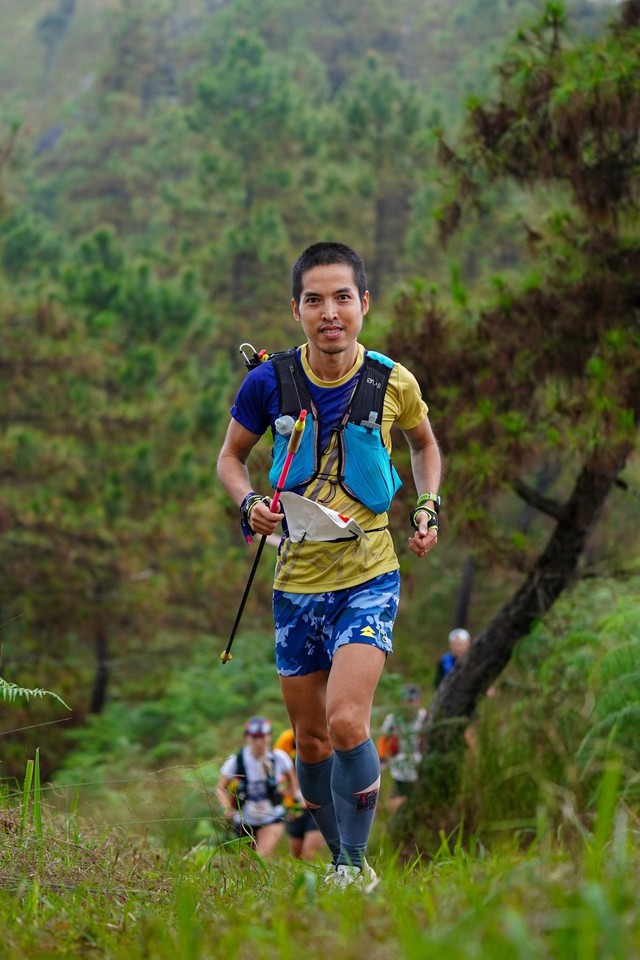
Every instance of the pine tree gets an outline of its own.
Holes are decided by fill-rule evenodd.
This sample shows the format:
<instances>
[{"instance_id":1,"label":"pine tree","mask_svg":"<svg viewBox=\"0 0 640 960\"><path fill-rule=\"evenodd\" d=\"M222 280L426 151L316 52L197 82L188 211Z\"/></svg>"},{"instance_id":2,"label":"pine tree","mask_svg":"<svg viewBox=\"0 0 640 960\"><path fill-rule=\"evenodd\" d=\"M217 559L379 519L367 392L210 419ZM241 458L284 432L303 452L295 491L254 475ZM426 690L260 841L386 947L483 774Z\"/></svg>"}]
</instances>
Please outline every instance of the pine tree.
<instances>
[{"instance_id":1,"label":"pine tree","mask_svg":"<svg viewBox=\"0 0 640 960\"><path fill-rule=\"evenodd\" d=\"M459 734L482 696L509 661L514 646L576 576L583 552L607 497L636 446L640 411L640 332L637 321L640 298L640 88L637 83L640 42L640 2L630 0L602 39L569 43L562 6L549 2L541 23L519 33L499 67L500 89L497 97L470 105L463 143L455 151L443 144L442 156L456 188L440 220L444 238L458 226L466 210L481 202L485 185L510 180L544 195L549 209L539 224L527 224L534 257L532 273L518 286L498 279L492 303L469 308L458 325L426 294L404 299L390 349L406 357L415 370L428 357L423 384L437 414L436 427L449 461L448 512L460 516L459 530L482 550L522 572L523 583L476 639L468 656L440 687L430 713L429 748L423 764L421 804L456 788L455 761L443 765L443 759L460 744ZM503 528L497 504L509 489L542 514L546 543ZM541 462L561 455L571 466L562 475L565 497L539 494L529 480Z\"/></svg>"}]
</instances>

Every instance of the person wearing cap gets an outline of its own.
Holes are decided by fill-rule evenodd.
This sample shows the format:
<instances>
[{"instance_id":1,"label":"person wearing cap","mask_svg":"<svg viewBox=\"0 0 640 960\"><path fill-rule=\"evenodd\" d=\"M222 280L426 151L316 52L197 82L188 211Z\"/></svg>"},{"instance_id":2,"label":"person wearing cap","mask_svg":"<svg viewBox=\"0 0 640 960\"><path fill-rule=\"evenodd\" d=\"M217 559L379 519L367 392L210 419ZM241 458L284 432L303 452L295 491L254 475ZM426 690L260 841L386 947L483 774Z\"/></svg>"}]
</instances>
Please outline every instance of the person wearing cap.
<instances>
[{"instance_id":1,"label":"person wearing cap","mask_svg":"<svg viewBox=\"0 0 640 960\"><path fill-rule=\"evenodd\" d=\"M471 642L471 637L468 631L464 628L459 627L452 630L448 636L449 650L440 657L437 666L434 687L438 687L446 675L452 671L458 660L468 652Z\"/></svg>"},{"instance_id":2,"label":"person wearing cap","mask_svg":"<svg viewBox=\"0 0 640 960\"><path fill-rule=\"evenodd\" d=\"M391 460L391 427L398 427L409 447L412 476L418 496L409 518L408 550L421 559L438 544L441 458L418 382L407 368L382 354L367 350L359 340L370 301L363 260L355 250L339 242L323 241L307 246L294 263L291 276L291 310L304 335L303 345L266 358L249 371L236 396L227 433L217 460L218 477L230 497L238 504L244 525L255 533L268 537L284 520L284 533L276 561L273 597L276 669L297 745L296 767L302 794L330 850L334 869L326 878L328 886L340 890L353 886L369 893L378 877L365 858L380 792L380 761L371 734L371 711L376 688L389 655L400 592L399 564L389 527L388 511L401 482ZM307 411L304 430L284 484L282 500L275 512L252 487L248 461L264 433L270 429L274 452L268 480L276 488L288 453L285 425L303 410ZM309 530L294 522L297 513L308 518ZM314 526L320 514L334 519ZM342 521L350 530L337 529Z\"/></svg>"},{"instance_id":3,"label":"person wearing cap","mask_svg":"<svg viewBox=\"0 0 640 960\"><path fill-rule=\"evenodd\" d=\"M292 761L288 754L279 749L270 749L271 737L271 723L263 717L254 715L245 725L245 746L236 754L231 755L222 765L220 778L216 788L216 795L227 819L232 823L236 835L251 837L258 854L263 857L272 857L284 832L285 796L295 797L298 787Z\"/></svg>"},{"instance_id":4,"label":"person wearing cap","mask_svg":"<svg viewBox=\"0 0 640 960\"><path fill-rule=\"evenodd\" d=\"M381 726L381 734L377 742L382 766L389 770L393 782L392 793L388 800L387 807L393 813L400 807L415 788L418 778L418 766L422 753L422 734L427 716L427 710L420 706L421 696L420 689L413 684L406 684L402 690L402 706L387 714Z\"/></svg>"}]
</instances>

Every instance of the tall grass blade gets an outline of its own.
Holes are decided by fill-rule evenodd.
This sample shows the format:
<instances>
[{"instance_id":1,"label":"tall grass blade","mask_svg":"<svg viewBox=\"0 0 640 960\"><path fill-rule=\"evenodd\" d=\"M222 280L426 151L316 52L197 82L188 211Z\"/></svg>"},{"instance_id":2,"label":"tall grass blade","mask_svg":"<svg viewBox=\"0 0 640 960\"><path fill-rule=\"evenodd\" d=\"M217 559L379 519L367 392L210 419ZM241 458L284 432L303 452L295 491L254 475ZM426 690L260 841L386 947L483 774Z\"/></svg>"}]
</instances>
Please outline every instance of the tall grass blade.
<instances>
[{"instance_id":1,"label":"tall grass blade","mask_svg":"<svg viewBox=\"0 0 640 960\"><path fill-rule=\"evenodd\" d=\"M23 787L19 837L22 838L24 834L30 801L34 769L34 760L28 759L26 766Z\"/></svg>"},{"instance_id":2,"label":"tall grass blade","mask_svg":"<svg viewBox=\"0 0 640 960\"><path fill-rule=\"evenodd\" d=\"M201 925L196 919L198 908L198 903L194 887L181 885L177 891L175 908L176 912L177 928L181 960L196 960L200 955L200 944L202 937L202 930Z\"/></svg>"},{"instance_id":3,"label":"tall grass blade","mask_svg":"<svg viewBox=\"0 0 640 960\"><path fill-rule=\"evenodd\" d=\"M39 748L36 748L34 768L33 795L33 814L37 839L40 845L41 857L43 853L43 831L42 808L41 782L40 775Z\"/></svg>"},{"instance_id":4,"label":"tall grass blade","mask_svg":"<svg viewBox=\"0 0 640 960\"><path fill-rule=\"evenodd\" d=\"M616 811L618 804L621 779L621 764L615 761L609 763L606 768L600 785L595 832L588 848L587 875L593 879L599 879L606 850L612 837Z\"/></svg>"}]
</instances>

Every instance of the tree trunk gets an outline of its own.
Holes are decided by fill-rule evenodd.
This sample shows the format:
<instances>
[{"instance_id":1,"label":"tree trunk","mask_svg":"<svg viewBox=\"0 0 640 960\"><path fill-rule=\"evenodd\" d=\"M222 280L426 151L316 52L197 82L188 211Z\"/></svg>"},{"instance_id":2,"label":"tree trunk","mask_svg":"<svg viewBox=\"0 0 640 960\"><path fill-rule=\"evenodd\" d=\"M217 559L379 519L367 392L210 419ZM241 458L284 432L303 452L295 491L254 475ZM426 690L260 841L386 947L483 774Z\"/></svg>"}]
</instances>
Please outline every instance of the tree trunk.
<instances>
[{"instance_id":1,"label":"tree trunk","mask_svg":"<svg viewBox=\"0 0 640 960\"><path fill-rule=\"evenodd\" d=\"M456 599L452 624L452 628L463 627L467 627L468 612L472 593L475 574L475 558L471 553L465 560L463 567L462 576Z\"/></svg>"},{"instance_id":2,"label":"tree trunk","mask_svg":"<svg viewBox=\"0 0 640 960\"><path fill-rule=\"evenodd\" d=\"M405 841L406 849L413 849L416 831L423 828L428 819L435 831L444 827L440 815L457 795L461 760L464 750L464 732L480 697L488 689L508 663L518 640L529 632L532 623L546 613L574 576L588 537L607 497L633 448L632 443L619 445L607 454L594 455L583 467L576 480L571 496L562 510L555 530L526 580L472 644L468 654L443 680L430 707L425 729L423 754L419 769L418 790L400 809L392 828L394 838Z\"/></svg>"},{"instance_id":3,"label":"tree trunk","mask_svg":"<svg viewBox=\"0 0 640 960\"><path fill-rule=\"evenodd\" d=\"M100 714L106 702L109 679L109 651L108 636L104 620L104 614L99 601L98 602L94 622L94 636L96 660L96 667L89 708L89 713Z\"/></svg>"},{"instance_id":4,"label":"tree trunk","mask_svg":"<svg viewBox=\"0 0 640 960\"><path fill-rule=\"evenodd\" d=\"M533 622L546 613L573 578L587 539L596 521L607 496L624 466L633 446L629 442L610 452L606 460L603 455L595 455L582 469L576 480L574 488L547 546L534 565L526 580L473 643L467 657L442 681L430 710L427 733L428 751L446 750L452 746L451 736L459 736L459 726L440 723L453 718L471 717L479 697L486 691L508 663L518 640L527 634Z\"/></svg>"}]
</instances>

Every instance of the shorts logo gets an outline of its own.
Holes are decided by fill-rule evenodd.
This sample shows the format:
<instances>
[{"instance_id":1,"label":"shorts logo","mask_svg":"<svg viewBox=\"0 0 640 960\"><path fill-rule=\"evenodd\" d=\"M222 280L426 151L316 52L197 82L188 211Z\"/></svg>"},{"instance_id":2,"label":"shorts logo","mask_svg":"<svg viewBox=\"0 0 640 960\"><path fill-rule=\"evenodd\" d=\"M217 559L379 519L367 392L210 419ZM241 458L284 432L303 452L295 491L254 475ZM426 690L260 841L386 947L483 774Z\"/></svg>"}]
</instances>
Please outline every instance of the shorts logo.
<instances>
[{"instance_id":1,"label":"shorts logo","mask_svg":"<svg viewBox=\"0 0 640 960\"><path fill-rule=\"evenodd\" d=\"M376 639L376 634L371 626L365 626L360 632L360 636L363 636Z\"/></svg>"}]
</instances>

